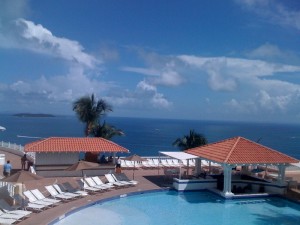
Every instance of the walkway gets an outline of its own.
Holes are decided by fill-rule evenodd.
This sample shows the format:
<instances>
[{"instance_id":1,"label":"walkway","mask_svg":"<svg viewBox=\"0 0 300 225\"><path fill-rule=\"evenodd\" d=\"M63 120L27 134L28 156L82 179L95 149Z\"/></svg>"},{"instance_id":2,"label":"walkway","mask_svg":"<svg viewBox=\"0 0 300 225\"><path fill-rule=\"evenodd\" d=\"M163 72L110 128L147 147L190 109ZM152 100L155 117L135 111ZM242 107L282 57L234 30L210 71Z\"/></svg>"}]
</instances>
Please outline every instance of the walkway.
<instances>
[{"instance_id":1,"label":"walkway","mask_svg":"<svg viewBox=\"0 0 300 225\"><path fill-rule=\"evenodd\" d=\"M164 178L164 176L158 174L158 170L156 169L142 170L144 169L137 169L134 174L135 180L140 182L136 186L112 190L107 192L91 195L59 205L55 207L51 208L39 213L35 213L25 220L18 223L20 225L43 224L47 224L55 219L64 215L64 214L77 208L103 199L124 194L129 193L140 191L152 190L164 188L168 188L170 184ZM24 183L27 189L33 189L37 188L46 195L48 195L45 188L46 185L50 185L54 183L60 183L69 182L74 188L80 188L77 182L78 178L72 177L66 177L62 178L60 177L58 178L44 178L40 180L34 181L28 181ZM21 169L20 157L10 153L6 152L0 149L0 154L3 153L6 155L6 159L10 160L15 170ZM132 179L133 172L132 169L127 169L122 171L130 179ZM2 166L0 166L2 172Z\"/></svg>"}]
</instances>

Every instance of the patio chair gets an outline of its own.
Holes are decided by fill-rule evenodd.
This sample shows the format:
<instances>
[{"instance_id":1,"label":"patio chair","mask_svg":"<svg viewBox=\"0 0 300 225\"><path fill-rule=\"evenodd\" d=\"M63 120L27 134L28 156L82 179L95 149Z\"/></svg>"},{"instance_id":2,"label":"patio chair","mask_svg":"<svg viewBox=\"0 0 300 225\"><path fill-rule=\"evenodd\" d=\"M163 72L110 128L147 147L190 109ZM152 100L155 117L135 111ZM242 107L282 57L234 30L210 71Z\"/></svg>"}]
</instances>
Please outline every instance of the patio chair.
<instances>
[{"instance_id":1,"label":"patio chair","mask_svg":"<svg viewBox=\"0 0 300 225\"><path fill-rule=\"evenodd\" d=\"M93 187L99 189L103 191L108 189L111 187L101 185L97 185L94 180L90 177L86 177L88 178L85 178L86 183L91 187Z\"/></svg>"},{"instance_id":2,"label":"patio chair","mask_svg":"<svg viewBox=\"0 0 300 225\"><path fill-rule=\"evenodd\" d=\"M41 205L33 203L28 202L24 207L26 210L29 209L32 211L39 212L40 212L49 208L49 206L45 205Z\"/></svg>"},{"instance_id":3,"label":"patio chair","mask_svg":"<svg viewBox=\"0 0 300 225\"><path fill-rule=\"evenodd\" d=\"M151 167L153 166L149 165L149 161L148 160L146 161L142 161L141 164L142 166L140 167L147 168L153 168Z\"/></svg>"},{"instance_id":4,"label":"patio chair","mask_svg":"<svg viewBox=\"0 0 300 225\"><path fill-rule=\"evenodd\" d=\"M59 194L61 194L74 198L82 197L84 195L68 192L62 191L62 190L59 185L55 184L51 185L54 187Z\"/></svg>"},{"instance_id":5,"label":"patio chair","mask_svg":"<svg viewBox=\"0 0 300 225\"><path fill-rule=\"evenodd\" d=\"M46 188L46 189L54 199L56 199L65 200L65 201L73 199L73 197L67 196L63 194L59 194L53 186L49 185L44 187Z\"/></svg>"},{"instance_id":6,"label":"patio chair","mask_svg":"<svg viewBox=\"0 0 300 225\"><path fill-rule=\"evenodd\" d=\"M111 175L116 182L124 183L125 184L130 185L134 185L138 184L138 181L132 180L121 180L116 177L115 174L111 174Z\"/></svg>"},{"instance_id":7,"label":"patio chair","mask_svg":"<svg viewBox=\"0 0 300 225\"><path fill-rule=\"evenodd\" d=\"M128 185L123 183L117 182L115 180L111 175L112 174L105 174L105 178L107 179L108 183L115 185L117 187L123 187Z\"/></svg>"},{"instance_id":8,"label":"patio chair","mask_svg":"<svg viewBox=\"0 0 300 225\"><path fill-rule=\"evenodd\" d=\"M47 206L49 207L54 205L54 203L47 202L43 200L39 200L28 190L29 191L24 191L23 193L30 203L39 204L37 205Z\"/></svg>"},{"instance_id":9,"label":"patio chair","mask_svg":"<svg viewBox=\"0 0 300 225\"><path fill-rule=\"evenodd\" d=\"M82 196L87 196L88 194L88 192L76 189L68 182L65 182L59 185L62 187L63 187L64 190L63 191L69 192L71 193L78 194Z\"/></svg>"},{"instance_id":10,"label":"patio chair","mask_svg":"<svg viewBox=\"0 0 300 225\"><path fill-rule=\"evenodd\" d=\"M102 185L107 187L108 188L114 188L114 185L113 185L109 183L106 184L104 183L103 182L98 176L93 176L95 177L91 177L97 185Z\"/></svg>"},{"instance_id":11,"label":"patio chair","mask_svg":"<svg viewBox=\"0 0 300 225\"><path fill-rule=\"evenodd\" d=\"M85 190L89 191L93 193L101 191L101 189L89 186L87 182L83 179L80 179L80 180L83 184L84 191Z\"/></svg>"},{"instance_id":12,"label":"patio chair","mask_svg":"<svg viewBox=\"0 0 300 225\"><path fill-rule=\"evenodd\" d=\"M21 215L28 216L32 213L31 211L16 209L9 205L5 200L1 199L0 200L0 210L2 210L4 212L8 213L17 214Z\"/></svg>"},{"instance_id":13,"label":"patio chair","mask_svg":"<svg viewBox=\"0 0 300 225\"><path fill-rule=\"evenodd\" d=\"M52 203L55 205L61 202L61 200L55 199L51 199L44 196L38 189L33 189L35 190L30 190L33 195L39 200L42 200L47 202Z\"/></svg>"},{"instance_id":14,"label":"patio chair","mask_svg":"<svg viewBox=\"0 0 300 225\"><path fill-rule=\"evenodd\" d=\"M7 223L7 225L17 223L15 222L19 222L17 221L19 220L11 219L0 218L0 224L2 224L6 225Z\"/></svg>"},{"instance_id":15,"label":"patio chair","mask_svg":"<svg viewBox=\"0 0 300 225\"><path fill-rule=\"evenodd\" d=\"M21 220L25 218L25 216L21 215L6 213L2 211L0 211L0 218L5 219L12 219L20 221Z\"/></svg>"}]
</instances>

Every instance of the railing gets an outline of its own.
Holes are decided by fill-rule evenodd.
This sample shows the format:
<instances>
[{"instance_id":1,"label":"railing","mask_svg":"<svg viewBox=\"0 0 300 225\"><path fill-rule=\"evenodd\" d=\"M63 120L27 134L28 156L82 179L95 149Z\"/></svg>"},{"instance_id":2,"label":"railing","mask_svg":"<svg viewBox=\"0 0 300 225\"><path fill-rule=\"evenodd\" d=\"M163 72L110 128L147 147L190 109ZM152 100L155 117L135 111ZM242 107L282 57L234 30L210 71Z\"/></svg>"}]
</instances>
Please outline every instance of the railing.
<instances>
[{"instance_id":1,"label":"railing","mask_svg":"<svg viewBox=\"0 0 300 225\"><path fill-rule=\"evenodd\" d=\"M0 143L0 147L2 147L8 149L7 152L8 152L19 155L19 156L23 156L24 152L24 147L21 145L20 145L13 143L1 141ZM35 153L33 152L28 152L27 155L29 158L30 160L30 157L32 161L35 162Z\"/></svg>"},{"instance_id":2,"label":"railing","mask_svg":"<svg viewBox=\"0 0 300 225\"><path fill-rule=\"evenodd\" d=\"M0 181L0 189L4 190L6 189L9 194L10 197L14 197L14 193L15 187L14 185L8 182Z\"/></svg>"},{"instance_id":3,"label":"railing","mask_svg":"<svg viewBox=\"0 0 300 225\"><path fill-rule=\"evenodd\" d=\"M0 143L0 147L1 147L17 150L21 150L19 151L24 152L24 147L22 145L18 145L14 143L7 142L1 141Z\"/></svg>"}]
</instances>

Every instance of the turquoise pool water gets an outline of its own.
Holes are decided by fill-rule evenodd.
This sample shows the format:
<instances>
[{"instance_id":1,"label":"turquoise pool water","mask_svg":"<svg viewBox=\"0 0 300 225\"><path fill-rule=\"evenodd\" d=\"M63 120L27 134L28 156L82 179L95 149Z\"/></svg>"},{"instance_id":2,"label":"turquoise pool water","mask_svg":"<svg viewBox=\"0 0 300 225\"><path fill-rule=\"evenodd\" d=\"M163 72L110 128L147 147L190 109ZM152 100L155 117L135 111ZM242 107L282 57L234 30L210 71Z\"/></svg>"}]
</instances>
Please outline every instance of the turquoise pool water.
<instances>
[{"instance_id":1,"label":"turquoise pool water","mask_svg":"<svg viewBox=\"0 0 300 225\"><path fill-rule=\"evenodd\" d=\"M165 192L155 192L135 195L104 202L87 207L66 217L55 224L60 224L69 225L78 224L93 225L97 224L104 225L194 225L198 224L209 225L268 225L300 225L300 205L280 198L274 197L263 199L251 199L225 200L216 195L209 192L195 192L179 193L175 191L167 191Z\"/></svg>"}]
</instances>

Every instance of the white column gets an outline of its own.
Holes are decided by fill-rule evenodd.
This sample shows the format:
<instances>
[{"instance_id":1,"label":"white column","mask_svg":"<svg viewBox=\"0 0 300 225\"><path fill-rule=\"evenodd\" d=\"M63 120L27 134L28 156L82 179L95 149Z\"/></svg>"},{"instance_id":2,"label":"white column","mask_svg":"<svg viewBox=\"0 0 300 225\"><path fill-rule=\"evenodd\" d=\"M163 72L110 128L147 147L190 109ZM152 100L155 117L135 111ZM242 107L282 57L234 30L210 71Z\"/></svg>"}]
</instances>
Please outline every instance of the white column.
<instances>
[{"instance_id":1,"label":"white column","mask_svg":"<svg viewBox=\"0 0 300 225\"><path fill-rule=\"evenodd\" d=\"M201 165L202 167L201 162L202 162L200 158L197 158L196 160L195 167L196 171L196 175L199 175L201 171Z\"/></svg>"},{"instance_id":2,"label":"white column","mask_svg":"<svg viewBox=\"0 0 300 225\"><path fill-rule=\"evenodd\" d=\"M278 183L282 185L285 183L285 172L286 166L284 164L280 164L279 166L278 164L278 170L279 168L278 173Z\"/></svg>"},{"instance_id":3,"label":"white column","mask_svg":"<svg viewBox=\"0 0 300 225\"><path fill-rule=\"evenodd\" d=\"M223 166L224 170L224 182L223 193L225 197L230 197L234 195L231 191L231 189L232 168L231 166L226 164L226 165Z\"/></svg>"}]
</instances>

